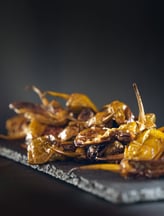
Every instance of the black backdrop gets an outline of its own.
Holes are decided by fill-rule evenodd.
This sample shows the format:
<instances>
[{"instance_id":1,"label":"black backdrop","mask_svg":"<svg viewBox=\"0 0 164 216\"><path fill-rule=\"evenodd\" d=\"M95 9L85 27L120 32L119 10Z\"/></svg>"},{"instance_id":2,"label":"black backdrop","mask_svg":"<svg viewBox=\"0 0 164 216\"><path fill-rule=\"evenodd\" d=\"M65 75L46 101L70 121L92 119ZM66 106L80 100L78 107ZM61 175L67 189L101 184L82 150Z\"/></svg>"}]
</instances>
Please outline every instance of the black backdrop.
<instances>
[{"instance_id":1,"label":"black backdrop","mask_svg":"<svg viewBox=\"0 0 164 216\"><path fill-rule=\"evenodd\" d=\"M8 109L8 104L14 100L37 101L37 97L33 92L25 91L25 86L34 84L44 90L52 90L70 93L75 92L82 92L88 94L98 107L117 99L121 100L129 105L137 115L137 104L131 83L136 82L141 92L146 112L155 112L158 126L164 125L163 79L164 61L163 42L164 38L163 21L163 7L161 1L125 1L121 0L95 1L65 1L59 0L55 1L17 0L1 0L0 5L0 130L4 130L4 124L7 117L13 115L12 111ZM23 167L19 168L16 164L1 159L0 168L1 196L1 211L10 212L37 213L37 214L50 212L62 215L70 214L75 215L96 215L108 215L118 211L123 215L138 215L138 211L143 215L147 211L149 215L154 215L160 211L163 216L163 203L155 203L132 206L112 206L86 194L80 193L66 185L49 179Z\"/></svg>"},{"instance_id":2,"label":"black backdrop","mask_svg":"<svg viewBox=\"0 0 164 216\"><path fill-rule=\"evenodd\" d=\"M146 112L154 112L157 117L157 123L159 126L164 125L163 109L164 111L163 92L164 89L162 76L164 68L163 57L163 40L164 36L163 23L163 6L156 1L110 1L76 1L73 3L70 1L38 1L22 0L16 1L7 0L1 1L0 14L0 62L0 107L1 123L4 123L6 117L13 114L8 108L8 104L15 100L34 101L38 99L34 93L25 91L25 86L34 84L43 90L52 90L69 93L74 92L82 92L87 94L99 107L116 99L121 100L129 105L137 115L137 105L132 86L132 82L136 82L141 92Z\"/></svg>"}]
</instances>

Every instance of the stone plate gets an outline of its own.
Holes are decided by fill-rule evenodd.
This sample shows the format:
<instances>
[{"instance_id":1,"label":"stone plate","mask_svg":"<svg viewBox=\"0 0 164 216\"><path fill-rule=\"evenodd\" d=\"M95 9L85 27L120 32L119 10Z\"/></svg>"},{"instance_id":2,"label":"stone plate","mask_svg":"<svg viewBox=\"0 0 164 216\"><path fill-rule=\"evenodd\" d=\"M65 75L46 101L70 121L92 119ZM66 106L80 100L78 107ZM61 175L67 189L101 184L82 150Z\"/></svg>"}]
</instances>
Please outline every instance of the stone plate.
<instances>
[{"instance_id":1,"label":"stone plate","mask_svg":"<svg viewBox=\"0 0 164 216\"><path fill-rule=\"evenodd\" d=\"M26 166L30 167L35 170L42 172L53 177L61 180L65 182L73 185L79 189L83 190L99 197L107 201L114 203L123 204L127 204L139 202L146 202L153 201L164 200L164 178L154 179L126 179L122 178L119 174L114 173L105 171L87 171L81 170L70 173L69 171L73 168L80 165L77 163L68 161L66 162L51 162L46 164L40 165L28 165L27 160L26 151L20 147L20 142L12 141L8 141L0 140L0 155L9 159L11 159Z\"/></svg>"}]
</instances>

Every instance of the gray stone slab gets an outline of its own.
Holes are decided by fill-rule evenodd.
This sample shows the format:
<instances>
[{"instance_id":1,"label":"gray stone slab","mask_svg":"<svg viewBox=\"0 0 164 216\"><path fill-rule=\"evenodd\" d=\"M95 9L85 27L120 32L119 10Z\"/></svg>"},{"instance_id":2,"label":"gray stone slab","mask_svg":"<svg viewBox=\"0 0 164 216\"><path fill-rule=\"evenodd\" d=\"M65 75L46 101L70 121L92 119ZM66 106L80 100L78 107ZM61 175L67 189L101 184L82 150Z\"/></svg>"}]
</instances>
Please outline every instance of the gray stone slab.
<instances>
[{"instance_id":1,"label":"gray stone slab","mask_svg":"<svg viewBox=\"0 0 164 216\"><path fill-rule=\"evenodd\" d=\"M105 171L85 171L79 170L72 173L68 172L75 167L80 165L74 162L52 162L47 164L39 165L28 165L27 160L26 152L21 149L19 143L2 141L0 143L0 155L9 159L11 159L17 162L48 175L61 180L65 182L73 185L79 189L83 190L99 197L107 201L114 203L123 204L127 204L139 202L144 202L164 200L164 178L154 179L124 179L118 174Z\"/></svg>"}]
</instances>

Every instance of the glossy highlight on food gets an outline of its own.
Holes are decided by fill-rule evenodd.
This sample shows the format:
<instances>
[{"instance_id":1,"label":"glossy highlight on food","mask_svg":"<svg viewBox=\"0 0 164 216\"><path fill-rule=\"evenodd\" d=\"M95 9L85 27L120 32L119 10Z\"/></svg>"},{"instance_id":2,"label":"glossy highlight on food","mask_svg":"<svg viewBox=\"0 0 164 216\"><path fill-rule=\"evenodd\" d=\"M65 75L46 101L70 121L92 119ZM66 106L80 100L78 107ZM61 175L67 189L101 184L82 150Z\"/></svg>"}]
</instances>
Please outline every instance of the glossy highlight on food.
<instances>
[{"instance_id":1,"label":"glossy highlight on food","mask_svg":"<svg viewBox=\"0 0 164 216\"><path fill-rule=\"evenodd\" d=\"M14 116L6 120L6 134L0 134L0 138L11 140L24 139L29 164L43 164L52 161L68 161L72 160L77 162L77 166L70 171L81 170L92 170L97 169L120 173L123 177L134 176L141 176L150 178L157 177L164 175L164 170L162 165L164 164L164 127L157 128L156 123L156 117L154 113L145 113L140 93L136 84L134 82L133 86L139 109L138 116L135 116L129 106L121 101L116 100L104 105L100 110L87 95L80 93L75 93L69 94L51 91L42 91L34 85L30 88L37 94L40 99L40 104L24 101L10 103L9 108L16 112ZM65 102L64 106L59 102L58 98L62 98ZM53 98L49 101L48 96Z\"/></svg>"}]
</instances>

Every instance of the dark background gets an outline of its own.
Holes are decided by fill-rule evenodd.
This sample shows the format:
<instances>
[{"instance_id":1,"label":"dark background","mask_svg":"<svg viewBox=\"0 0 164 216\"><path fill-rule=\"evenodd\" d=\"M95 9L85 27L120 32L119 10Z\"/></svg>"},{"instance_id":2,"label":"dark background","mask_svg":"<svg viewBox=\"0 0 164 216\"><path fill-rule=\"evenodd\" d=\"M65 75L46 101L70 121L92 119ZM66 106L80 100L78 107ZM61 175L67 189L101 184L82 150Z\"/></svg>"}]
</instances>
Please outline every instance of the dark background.
<instances>
[{"instance_id":1,"label":"dark background","mask_svg":"<svg viewBox=\"0 0 164 216\"><path fill-rule=\"evenodd\" d=\"M7 0L1 1L0 14L0 62L1 60L0 69L0 113L4 121L6 116L14 114L8 110L8 104L15 100L28 100L33 101L37 100L36 95L32 92L25 90L25 86L34 84L43 90L51 90L70 93L73 92L82 92L88 95L96 104L99 107L116 99L121 100L129 105L135 114L139 113L134 92L131 83L136 82L141 92L146 112L154 112L157 117L157 123L159 126L164 125L163 112L164 108L163 95L163 75L164 66L163 59L164 55L163 46L164 31L163 26L163 6L157 1L122 1L117 0L109 1L75 1L74 3L70 1L37 1L23 0L15 1Z\"/></svg>"},{"instance_id":2,"label":"dark background","mask_svg":"<svg viewBox=\"0 0 164 216\"><path fill-rule=\"evenodd\" d=\"M69 93L76 92L82 92L88 95L95 103L99 107L112 101L118 99L128 104L136 115L138 111L135 95L131 83L136 82L140 90L144 104L146 112L154 112L157 117L157 126L164 126L163 77L164 64L163 59L164 55L163 42L164 38L163 19L163 7L161 1L124 1L120 0L106 1L46 1L18 0L20 1L5 0L0 3L0 116L1 121L0 128L3 132L6 118L14 114L8 108L8 104L13 101L38 101L36 95L32 92L25 90L25 86L34 84L43 90L51 90ZM73 189L66 188L59 183L54 183L49 179L32 174L31 171L25 173L9 163L6 162L10 172L1 169L3 179L5 199L2 203L5 210L8 206L7 197L10 196L9 202L12 202L12 191L16 192L20 185L17 198L22 208L26 208L26 199L27 195L28 206L35 205L35 200L40 199L37 203L36 212L47 211L48 205L53 212L53 206L52 198L57 204L57 212L59 213L65 210L70 216L71 210L74 216L79 214L78 209L83 213L102 214L116 212L117 207L100 201L85 194L75 193L69 201L67 196ZM134 214L143 213L148 209L150 215L152 211L149 205L135 206L128 207L130 215ZM4 180L12 177L13 170L15 170L14 181L16 187L12 186L12 180ZM152 205L153 209L159 208L162 213L162 204ZM127 216L126 208L119 208L120 216L122 211ZM19 206L15 206L16 199L12 207L18 210L23 211ZM48 181L49 186L47 193L45 187ZM34 190L35 194L31 201L32 191L29 190ZM44 207L45 195L48 201ZM42 186L44 186L44 192L41 197ZM58 188L56 198L54 193ZM157 212L154 209L152 216ZM29 186L31 189L24 189ZM31 211L30 206L27 212ZM50 192L52 188L53 196ZM62 208L66 205L66 209ZM39 187L37 183L40 182ZM83 197L78 198L79 195Z\"/></svg>"}]
</instances>

